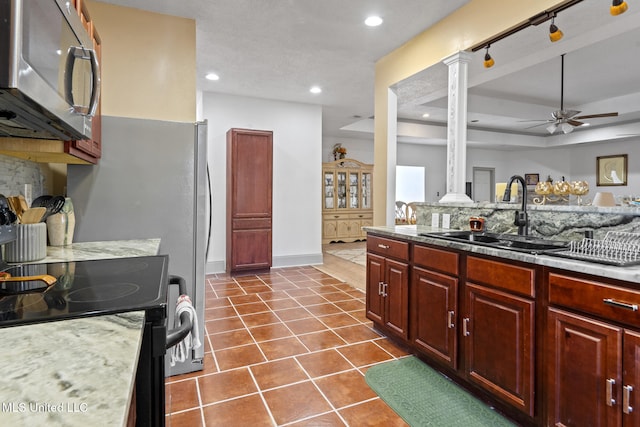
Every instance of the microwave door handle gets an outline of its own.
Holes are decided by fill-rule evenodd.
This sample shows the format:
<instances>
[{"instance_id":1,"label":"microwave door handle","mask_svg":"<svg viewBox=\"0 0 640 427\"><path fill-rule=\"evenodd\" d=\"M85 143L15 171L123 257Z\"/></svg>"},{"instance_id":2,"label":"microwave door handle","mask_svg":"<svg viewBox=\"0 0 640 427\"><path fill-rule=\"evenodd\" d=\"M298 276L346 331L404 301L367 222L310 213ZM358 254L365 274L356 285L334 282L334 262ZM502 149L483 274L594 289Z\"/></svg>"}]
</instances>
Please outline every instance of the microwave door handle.
<instances>
[{"instance_id":1,"label":"microwave door handle","mask_svg":"<svg viewBox=\"0 0 640 427\"><path fill-rule=\"evenodd\" d=\"M65 73L64 86L65 100L67 104L73 106L73 111L77 112L74 101L72 87L73 73L78 47L71 46L68 50L65 65Z\"/></svg>"},{"instance_id":2,"label":"microwave door handle","mask_svg":"<svg viewBox=\"0 0 640 427\"><path fill-rule=\"evenodd\" d=\"M100 83L101 76L100 72L100 68L97 57L97 54L95 50L89 50L91 63L92 75L92 92L90 101L89 108L88 116L92 117L95 116L99 101L101 84Z\"/></svg>"},{"instance_id":3,"label":"microwave door handle","mask_svg":"<svg viewBox=\"0 0 640 427\"><path fill-rule=\"evenodd\" d=\"M100 78L99 65L97 61L97 56L94 50L71 46L68 52L65 69L65 99L68 104L72 106L72 112L87 116L93 116L98 104L100 88ZM73 84L73 71L76 59L87 60L91 60L92 78L92 92L89 107L76 105L74 101L72 88Z\"/></svg>"}]
</instances>

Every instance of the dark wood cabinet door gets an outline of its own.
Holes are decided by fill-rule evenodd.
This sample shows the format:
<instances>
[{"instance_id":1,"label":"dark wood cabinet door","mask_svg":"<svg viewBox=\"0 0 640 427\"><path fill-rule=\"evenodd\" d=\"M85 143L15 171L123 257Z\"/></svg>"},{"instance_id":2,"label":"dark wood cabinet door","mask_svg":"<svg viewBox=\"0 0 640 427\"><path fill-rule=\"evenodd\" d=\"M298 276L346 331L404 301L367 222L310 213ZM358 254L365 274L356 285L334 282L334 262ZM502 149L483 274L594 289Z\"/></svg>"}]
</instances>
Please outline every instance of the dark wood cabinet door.
<instances>
[{"instance_id":1,"label":"dark wood cabinet door","mask_svg":"<svg viewBox=\"0 0 640 427\"><path fill-rule=\"evenodd\" d=\"M535 383L534 354L535 302L530 299L466 282L465 303L466 315L462 320L462 328L464 340L465 372L469 381L485 389L530 416L534 416L534 387Z\"/></svg>"},{"instance_id":2,"label":"dark wood cabinet door","mask_svg":"<svg viewBox=\"0 0 640 427\"><path fill-rule=\"evenodd\" d=\"M232 214L235 218L242 217L256 218L261 217L270 217L272 209L272 153L271 134L260 132L242 132L238 131L231 148L234 160L232 164L233 184L232 193L234 197L233 210Z\"/></svg>"},{"instance_id":3,"label":"dark wood cabinet door","mask_svg":"<svg viewBox=\"0 0 640 427\"><path fill-rule=\"evenodd\" d=\"M621 370L622 329L602 322L552 308L548 312L547 358L546 363L548 371L547 384L547 425L556 426L621 426L621 412L619 403L621 399L619 391L622 379Z\"/></svg>"},{"instance_id":4,"label":"dark wood cabinet door","mask_svg":"<svg viewBox=\"0 0 640 427\"><path fill-rule=\"evenodd\" d=\"M272 186L273 162L272 157L273 147L272 132L242 129L230 129L227 133L227 272L254 270L263 270L271 267L272 259Z\"/></svg>"},{"instance_id":5,"label":"dark wood cabinet door","mask_svg":"<svg viewBox=\"0 0 640 427\"><path fill-rule=\"evenodd\" d=\"M384 257L369 253L367 254L366 269L367 267L366 274L367 279L366 288L366 314L367 318L379 324L383 324L384 300L382 296L382 287L384 283Z\"/></svg>"},{"instance_id":6,"label":"dark wood cabinet door","mask_svg":"<svg viewBox=\"0 0 640 427\"><path fill-rule=\"evenodd\" d=\"M625 330L623 338L624 345L623 348L623 366L622 397L621 401L623 424L625 427L640 426L640 333L631 331Z\"/></svg>"},{"instance_id":7,"label":"dark wood cabinet door","mask_svg":"<svg viewBox=\"0 0 640 427\"><path fill-rule=\"evenodd\" d=\"M409 315L408 304L409 265L406 263L385 259L385 274L386 284L383 295L385 299L384 323L389 330L408 341L408 319Z\"/></svg>"},{"instance_id":8,"label":"dark wood cabinet door","mask_svg":"<svg viewBox=\"0 0 640 427\"><path fill-rule=\"evenodd\" d=\"M411 322L411 343L423 352L443 362L455 370L457 366L457 345L456 326L458 287L458 279L450 276L437 273L414 266L411 284Z\"/></svg>"}]
</instances>

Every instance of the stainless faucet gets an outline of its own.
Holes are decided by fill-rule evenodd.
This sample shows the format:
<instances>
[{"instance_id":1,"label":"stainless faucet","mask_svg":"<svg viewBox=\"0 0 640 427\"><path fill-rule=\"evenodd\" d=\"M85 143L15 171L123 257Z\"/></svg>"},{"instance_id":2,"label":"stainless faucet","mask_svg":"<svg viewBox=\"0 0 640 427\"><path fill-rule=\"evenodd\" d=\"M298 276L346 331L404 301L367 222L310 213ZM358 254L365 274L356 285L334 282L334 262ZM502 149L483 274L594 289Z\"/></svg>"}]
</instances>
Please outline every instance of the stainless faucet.
<instances>
[{"instance_id":1,"label":"stainless faucet","mask_svg":"<svg viewBox=\"0 0 640 427\"><path fill-rule=\"evenodd\" d=\"M509 180L506 187L503 197L503 201L507 202L510 201L511 191L511 187L514 181L518 180L521 184L523 189L522 200L522 206L521 211L516 211L515 216L514 225L518 226L518 235L528 235L528 227L529 223L528 216L526 209L527 197L527 189L525 181L523 177L518 175L513 175Z\"/></svg>"}]
</instances>

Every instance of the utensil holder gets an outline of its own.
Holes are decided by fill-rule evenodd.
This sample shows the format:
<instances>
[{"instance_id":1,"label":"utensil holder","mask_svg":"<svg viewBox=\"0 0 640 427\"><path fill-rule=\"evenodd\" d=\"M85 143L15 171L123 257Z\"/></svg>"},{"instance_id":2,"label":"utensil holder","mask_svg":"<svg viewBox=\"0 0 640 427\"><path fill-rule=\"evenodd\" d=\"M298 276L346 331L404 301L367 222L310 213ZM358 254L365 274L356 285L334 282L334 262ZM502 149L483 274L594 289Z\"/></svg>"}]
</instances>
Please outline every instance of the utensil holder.
<instances>
[{"instance_id":1,"label":"utensil holder","mask_svg":"<svg viewBox=\"0 0 640 427\"><path fill-rule=\"evenodd\" d=\"M4 245L4 260L8 262L24 262L40 260L46 257L47 249L47 228L45 223L38 223L34 224L16 224L16 232L17 240L9 242Z\"/></svg>"}]
</instances>

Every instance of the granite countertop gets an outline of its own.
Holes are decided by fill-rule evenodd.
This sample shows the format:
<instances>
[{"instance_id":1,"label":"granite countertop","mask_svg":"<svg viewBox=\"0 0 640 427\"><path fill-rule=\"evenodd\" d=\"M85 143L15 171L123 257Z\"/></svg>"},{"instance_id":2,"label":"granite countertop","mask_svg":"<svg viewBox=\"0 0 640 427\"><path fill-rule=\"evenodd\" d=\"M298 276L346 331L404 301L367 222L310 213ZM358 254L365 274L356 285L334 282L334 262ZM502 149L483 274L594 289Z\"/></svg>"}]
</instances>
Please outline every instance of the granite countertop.
<instances>
[{"instance_id":1,"label":"granite countertop","mask_svg":"<svg viewBox=\"0 0 640 427\"><path fill-rule=\"evenodd\" d=\"M57 247L51 246L47 246L47 256L43 259L31 262L29 263L46 263L90 260L145 256L154 255L158 254L161 239L120 240L114 241L84 242L74 243L70 245Z\"/></svg>"},{"instance_id":2,"label":"granite countertop","mask_svg":"<svg viewBox=\"0 0 640 427\"><path fill-rule=\"evenodd\" d=\"M100 425L117 426L126 425L134 383L144 324L144 311L41 323L0 329L0 341L4 343L0 350L0 424L15 426L81 426Z\"/></svg>"},{"instance_id":3,"label":"granite countertop","mask_svg":"<svg viewBox=\"0 0 640 427\"><path fill-rule=\"evenodd\" d=\"M365 231L390 237L401 238L420 243L426 243L438 246L467 251L467 252L487 255L565 270L636 283L640 283L640 266L620 267L563 258L540 254L536 255L508 250L471 244L460 241L453 241L419 235L422 233L452 231L448 229L434 228L429 226L417 225L400 225L398 226L383 226L363 227Z\"/></svg>"}]
</instances>

